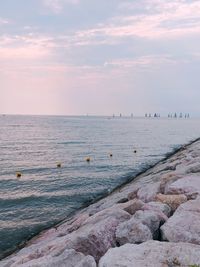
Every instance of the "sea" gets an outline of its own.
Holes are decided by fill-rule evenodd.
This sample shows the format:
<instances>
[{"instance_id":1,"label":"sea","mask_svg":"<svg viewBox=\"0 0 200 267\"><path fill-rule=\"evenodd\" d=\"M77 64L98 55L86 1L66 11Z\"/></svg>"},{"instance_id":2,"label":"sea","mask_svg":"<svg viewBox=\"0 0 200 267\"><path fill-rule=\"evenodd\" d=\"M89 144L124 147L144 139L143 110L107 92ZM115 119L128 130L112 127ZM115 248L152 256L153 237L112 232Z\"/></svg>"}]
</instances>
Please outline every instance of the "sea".
<instances>
[{"instance_id":1,"label":"sea","mask_svg":"<svg viewBox=\"0 0 200 267\"><path fill-rule=\"evenodd\" d=\"M0 258L17 249L19 245L37 234L41 231L50 227L69 217L80 209L107 195L117 187L134 179L137 174L163 159L170 153L200 136L200 119L191 119L122 117L68 116L27 116L1 115L0 120ZM20 171L21 177L15 175Z\"/></svg>"}]
</instances>

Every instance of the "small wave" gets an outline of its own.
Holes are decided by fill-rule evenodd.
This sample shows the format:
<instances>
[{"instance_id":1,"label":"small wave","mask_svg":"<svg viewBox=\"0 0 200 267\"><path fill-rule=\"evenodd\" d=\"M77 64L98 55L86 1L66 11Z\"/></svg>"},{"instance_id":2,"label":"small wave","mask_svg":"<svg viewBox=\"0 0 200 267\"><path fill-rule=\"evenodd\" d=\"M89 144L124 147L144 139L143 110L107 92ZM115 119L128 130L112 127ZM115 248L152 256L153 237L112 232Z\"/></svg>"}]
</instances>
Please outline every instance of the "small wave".
<instances>
[{"instance_id":1,"label":"small wave","mask_svg":"<svg viewBox=\"0 0 200 267\"><path fill-rule=\"evenodd\" d=\"M79 141L68 141L64 142L60 142L57 144L69 145L80 144L84 144L87 142Z\"/></svg>"},{"instance_id":2,"label":"small wave","mask_svg":"<svg viewBox=\"0 0 200 267\"><path fill-rule=\"evenodd\" d=\"M57 167L56 166L50 167L43 167L26 169L18 168L17 170L21 171L23 175L32 174L47 173L57 170ZM15 175L15 171L3 171L5 172L1 172L0 176L11 175L11 176ZM10 180L10 177L9 178Z\"/></svg>"},{"instance_id":3,"label":"small wave","mask_svg":"<svg viewBox=\"0 0 200 267\"><path fill-rule=\"evenodd\" d=\"M44 199L65 197L69 197L73 194L72 192L68 192L65 190L66 191L48 192L38 192L34 193L32 192L22 193L16 194L18 193L6 194L2 196L4 197L0 197L0 202L7 201L13 202L16 203L17 201L22 202L20 201L39 199Z\"/></svg>"},{"instance_id":4,"label":"small wave","mask_svg":"<svg viewBox=\"0 0 200 267\"><path fill-rule=\"evenodd\" d=\"M146 158L152 158L159 157L163 157L163 154L150 154L143 157Z\"/></svg>"}]
</instances>

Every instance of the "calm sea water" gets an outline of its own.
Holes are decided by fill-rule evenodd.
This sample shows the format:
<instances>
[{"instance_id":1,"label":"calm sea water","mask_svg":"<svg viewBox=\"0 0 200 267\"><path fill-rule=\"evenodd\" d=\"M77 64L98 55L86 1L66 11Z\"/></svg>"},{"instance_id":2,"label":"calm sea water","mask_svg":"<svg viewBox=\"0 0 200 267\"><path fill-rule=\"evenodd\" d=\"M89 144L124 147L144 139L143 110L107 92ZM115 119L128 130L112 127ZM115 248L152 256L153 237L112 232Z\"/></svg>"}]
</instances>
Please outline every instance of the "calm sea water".
<instances>
[{"instance_id":1,"label":"calm sea water","mask_svg":"<svg viewBox=\"0 0 200 267\"><path fill-rule=\"evenodd\" d=\"M169 152L190 141L200 136L200 124L198 119L162 119L89 117L17 116L0 116L0 235L0 257L7 251L14 248L21 242L34 235L43 229L50 226L67 217L71 213L112 190L117 186L129 180L143 169L160 160ZM22 178L16 178L16 171L22 172ZM85 161L86 157L92 158L90 164ZM62 164L62 168L57 168L58 161ZM109 153L114 154L111 159ZM133 153L136 148L137 154Z\"/></svg>"}]
</instances>

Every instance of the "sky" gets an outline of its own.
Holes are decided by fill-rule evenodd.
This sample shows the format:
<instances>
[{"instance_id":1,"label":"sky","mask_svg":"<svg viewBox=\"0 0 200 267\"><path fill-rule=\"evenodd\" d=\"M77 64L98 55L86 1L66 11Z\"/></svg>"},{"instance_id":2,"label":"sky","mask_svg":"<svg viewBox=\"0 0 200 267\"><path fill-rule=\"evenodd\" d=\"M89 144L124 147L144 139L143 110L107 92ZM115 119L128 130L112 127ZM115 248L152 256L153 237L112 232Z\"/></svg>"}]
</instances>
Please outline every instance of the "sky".
<instances>
[{"instance_id":1,"label":"sky","mask_svg":"<svg viewBox=\"0 0 200 267\"><path fill-rule=\"evenodd\" d=\"M0 114L22 114L83 115L88 114L95 115L128 114L141 115L147 112L157 112L163 115L173 112L188 112L194 116L200 116L200 1L186 0L137 0L132 1L120 0L0 0Z\"/></svg>"}]
</instances>

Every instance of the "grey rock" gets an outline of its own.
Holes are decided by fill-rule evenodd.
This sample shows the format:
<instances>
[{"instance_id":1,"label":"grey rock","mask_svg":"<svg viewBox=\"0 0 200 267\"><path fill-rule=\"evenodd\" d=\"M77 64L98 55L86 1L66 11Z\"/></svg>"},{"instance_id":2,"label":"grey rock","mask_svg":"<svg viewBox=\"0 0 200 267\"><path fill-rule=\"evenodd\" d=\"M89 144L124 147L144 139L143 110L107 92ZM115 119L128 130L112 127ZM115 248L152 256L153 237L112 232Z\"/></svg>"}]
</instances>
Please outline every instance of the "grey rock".
<instances>
[{"instance_id":1,"label":"grey rock","mask_svg":"<svg viewBox=\"0 0 200 267\"><path fill-rule=\"evenodd\" d=\"M96 263L93 257L91 256L85 256L81 253L75 251L75 250L71 249L70 250L66 250L61 253L62 254L51 256L53 255L48 255L40 257L40 256L34 258L33 256L32 258L24 257L18 258L18 260L14 262L10 261L0 263L0 267L19 267L17 266L24 267L96 267Z\"/></svg>"},{"instance_id":2,"label":"grey rock","mask_svg":"<svg viewBox=\"0 0 200 267\"><path fill-rule=\"evenodd\" d=\"M137 211L141 209L143 208L141 207L143 207L145 203L142 201L138 199L134 199L129 201L128 202L114 205L112 208L119 208L124 210L130 214L132 215Z\"/></svg>"},{"instance_id":3,"label":"grey rock","mask_svg":"<svg viewBox=\"0 0 200 267\"><path fill-rule=\"evenodd\" d=\"M142 206L142 210L153 210L159 212L161 212L164 213L168 218L171 214L171 207L170 209L169 205L159 202L149 202Z\"/></svg>"},{"instance_id":4,"label":"grey rock","mask_svg":"<svg viewBox=\"0 0 200 267\"><path fill-rule=\"evenodd\" d=\"M164 223L168 218L161 212L159 212L152 210L143 210L145 211L139 210L141 211L137 211L133 217L135 220L147 226L150 230L153 235L154 238L156 238L158 233L157 232L160 226L160 224Z\"/></svg>"},{"instance_id":5,"label":"grey rock","mask_svg":"<svg viewBox=\"0 0 200 267\"><path fill-rule=\"evenodd\" d=\"M67 248L72 248L86 255L92 255L97 262L101 256L104 255L107 250L111 247L116 246L115 232L118 225L119 224L131 218L130 214L120 209L115 208L111 208L102 211L90 217L84 222L83 226L76 231L66 237L65 242Z\"/></svg>"},{"instance_id":6,"label":"grey rock","mask_svg":"<svg viewBox=\"0 0 200 267\"><path fill-rule=\"evenodd\" d=\"M200 174L199 176L195 175L196 176L186 176L176 181L169 186L166 192L168 194L184 194L189 197L191 198L192 194L194 196L198 196L196 195L200 194Z\"/></svg>"},{"instance_id":7,"label":"grey rock","mask_svg":"<svg viewBox=\"0 0 200 267\"><path fill-rule=\"evenodd\" d=\"M117 242L121 245L128 243L138 244L146 241L149 240L153 239L152 233L151 232L149 228L145 225L138 221L133 218L128 221L120 224L117 228L116 232L116 236Z\"/></svg>"},{"instance_id":8,"label":"grey rock","mask_svg":"<svg viewBox=\"0 0 200 267\"><path fill-rule=\"evenodd\" d=\"M128 199L131 200L136 198L137 197L137 193L139 189L137 188L134 189L134 190L128 193Z\"/></svg>"},{"instance_id":9,"label":"grey rock","mask_svg":"<svg viewBox=\"0 0 200 267\"><path fill-rule=\"evenodd\" d=\"M161 232L162 238L163 240L167 240L171 242L187 242L196 244L200 244L200 200L199 198L195 200L191 200L179 206L179 207L176 211L173 216L169 218L167 222L161 227Z\"/></svg>"},{"instance_id":10,"label":"grey rock","mask_svg":"<svg viewBox=\"0 0 200 267\"><path fill-rule=\"evenodd\" d=\"M187 174L192 173L200 173L200 166L199 162L192 164L190 167L190 164L186 171Z\"/></svg>"},{"instance_id":11,"label":"grey rock","mask_svg":"<svg viewBox=\"0 0 200 267\"><path fill-rule=\"evenodd\" d=\"M120 247L116 248L109 249L107 253L101 258L99 263L99 267L167 267L171 266L172 267L179 266L186 267L200 264L200 246L187 243L176 243L153 241L152 240L138 245L134 244L127 244Z\"/></svg>"},{"instance_id":12,"label":"grey rock","mask_svg":"<svg viewBox=\"0 0 200 267\"><path fill-rule=\"evenodd\" d=\"M168 189L169 185L177 180L181 178L181 176L174 173L169 173L167 174L166 174L161 177L160 190L161 193L165 194L167 189Z\"/></svg>"},{"instance_id":13,"label":"grey rock","mask_svg":"<svg viewBox=\"0 0 200 267\"><path fill-rule=\"evenodd\" d=\"M160 225L164 222L167 217L160 211L150 210L145 210L143 211L141 210L136 212L134 216L129 220L122 223L118 225L116 232L116 236L117 242L121 245L125 244L126 243L137 243L135 244L141 243L154 238L157 238L159 233L159 229Z\"/></svg>"},{"instance_id":14,"label":"grey rock","mask_svg":"<svg viewBox=\"0 0 200 267\"><path fill-rule=\"evenodd\" d=\"M46 241L44 240L26 247L19 251L17 254L10 258L10 260L16 262L21 258L26 259L35 259L45 257L53 257L61 254L67 249L73 249L86 255L90 255L94 257L97 262L101 256L111 247L116 246L116 239L115 234L116 228L118 224L130 219L131 215L128 213L120 209L113 209L109 208L111 209L106 209L88 218L83 220L81 218L81 227L71 233L64 236L57 237Z\"/></svg>"},{"instance_id":15,"label":"grey rock","mask_svg":"<svg viewBox=\"0 0 200 267\"><path fill-rule=\"evenodd\" d=\"M154 201L156 196L160 191L160 182L155 182L157 183L149 184L147 185L142 187L138 190L137 195L138 199L142 200L143 202L147 202Z\"/></svg>"}]
</instances>

